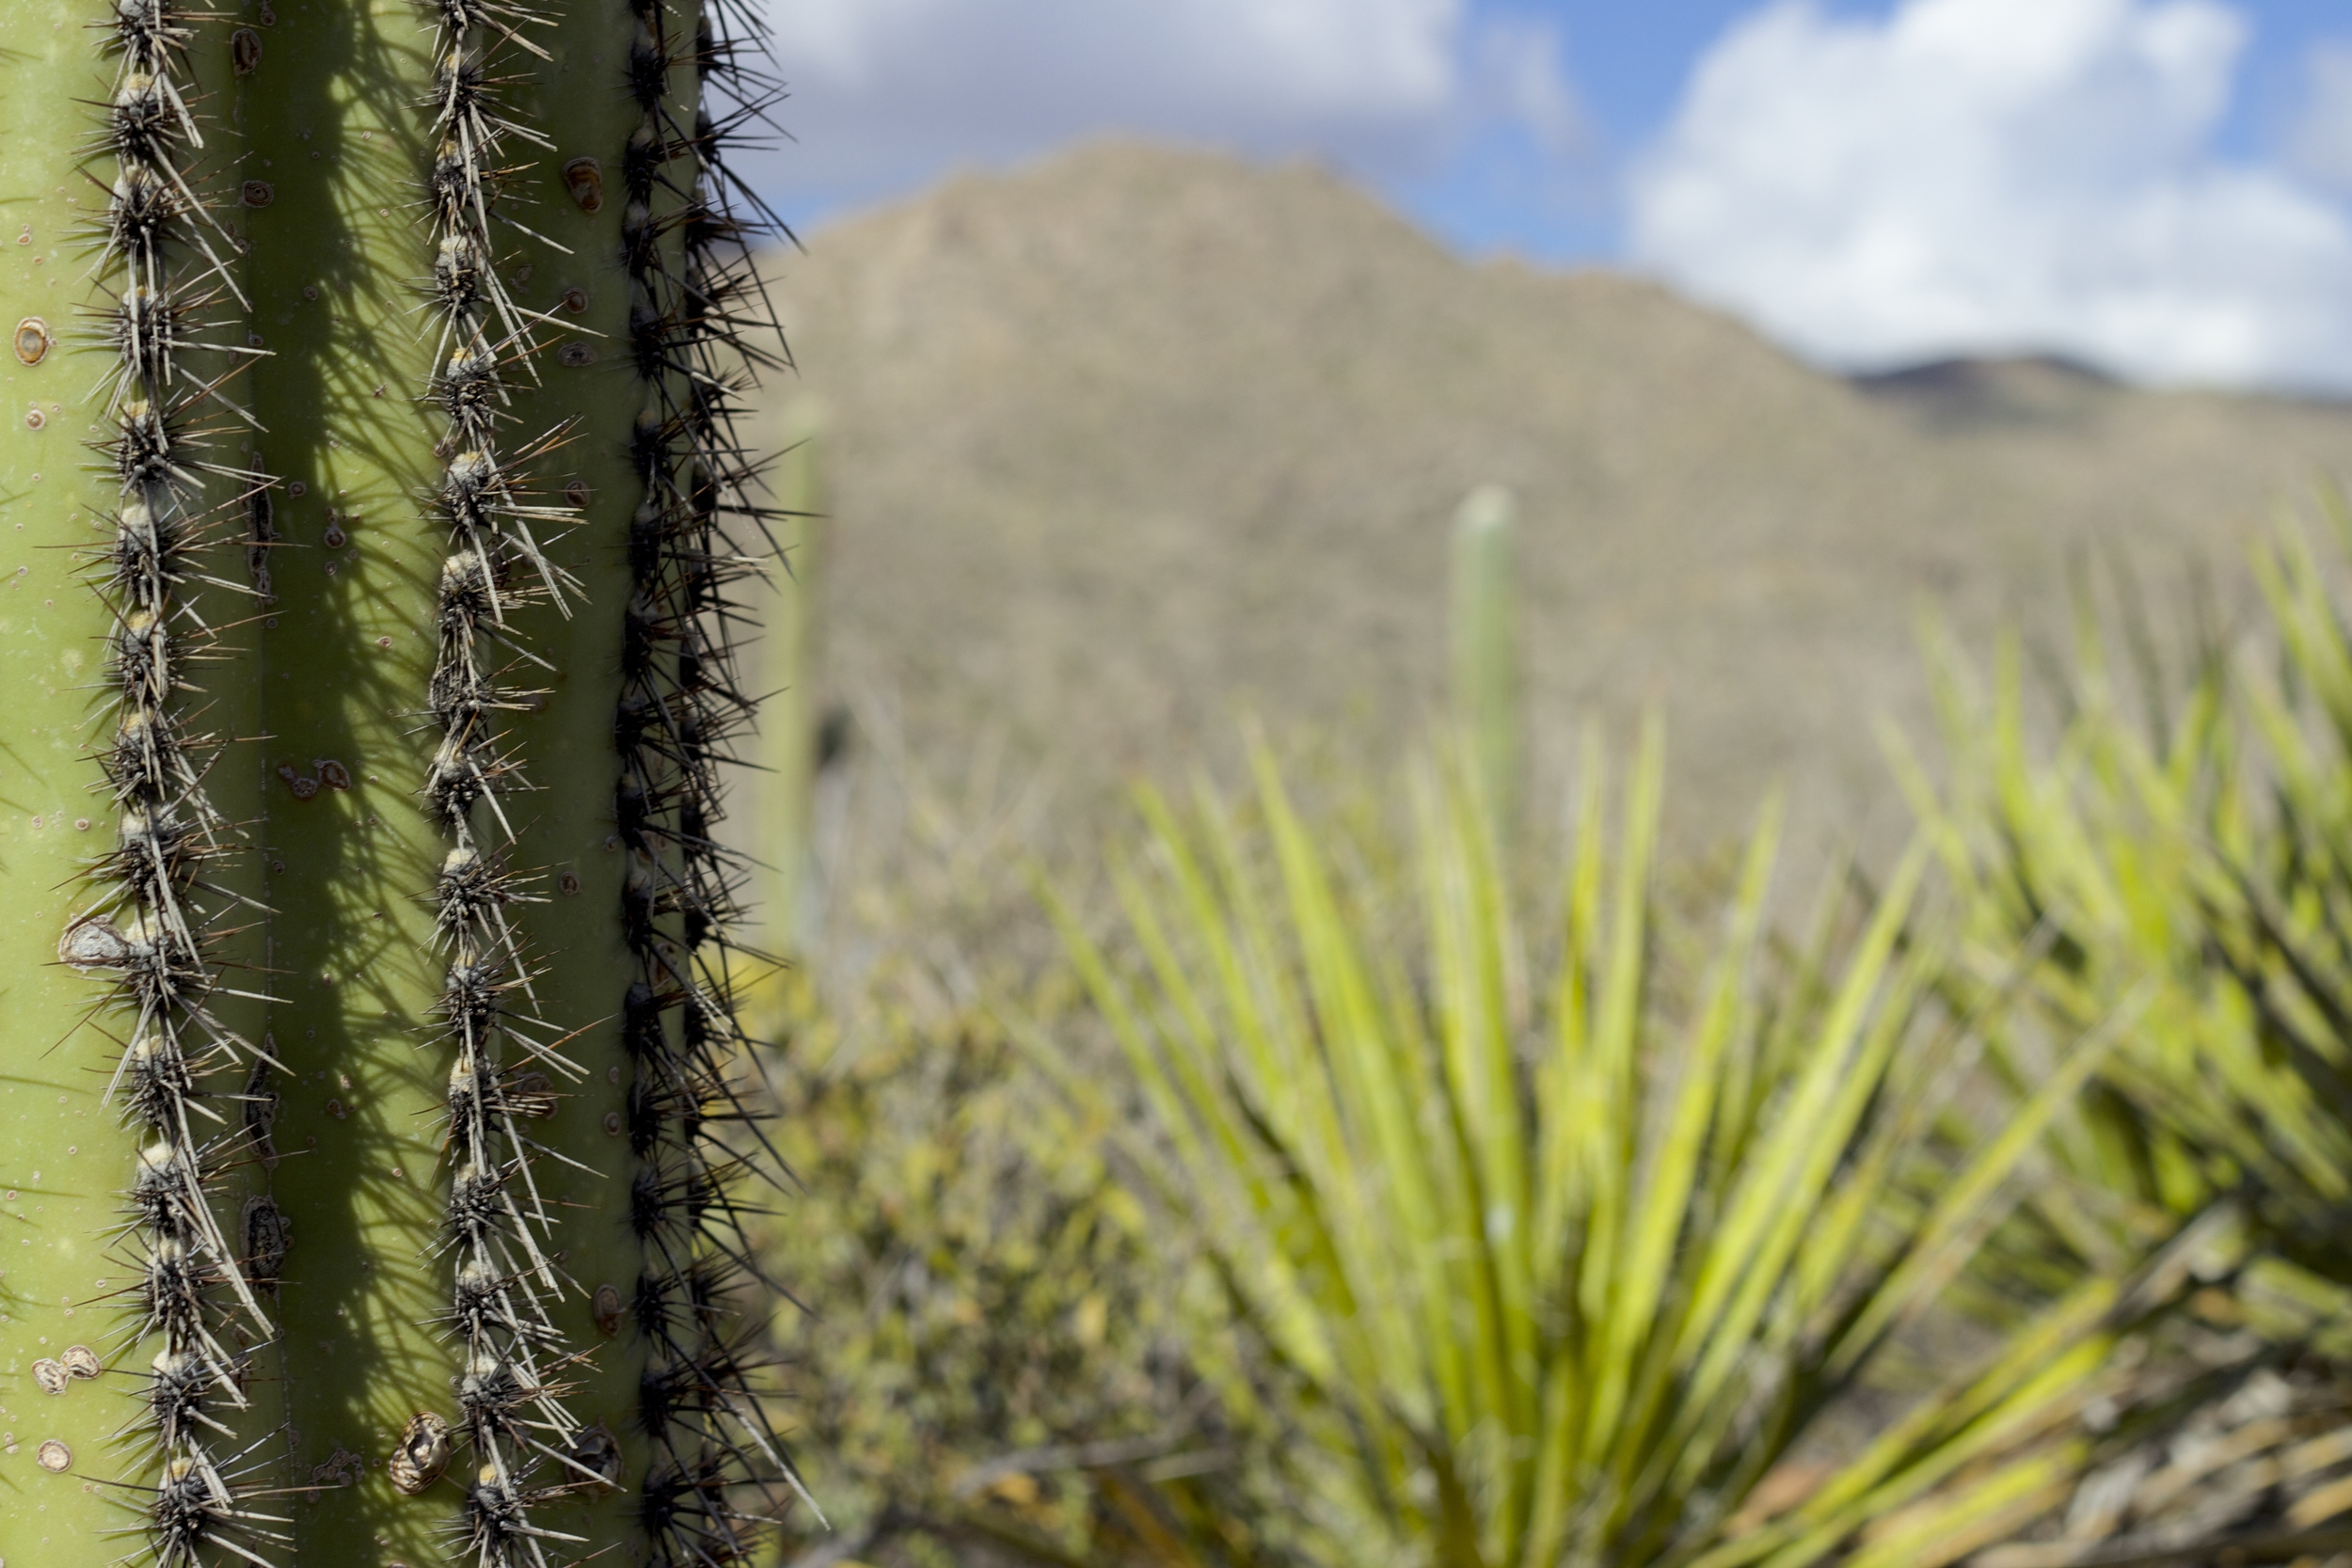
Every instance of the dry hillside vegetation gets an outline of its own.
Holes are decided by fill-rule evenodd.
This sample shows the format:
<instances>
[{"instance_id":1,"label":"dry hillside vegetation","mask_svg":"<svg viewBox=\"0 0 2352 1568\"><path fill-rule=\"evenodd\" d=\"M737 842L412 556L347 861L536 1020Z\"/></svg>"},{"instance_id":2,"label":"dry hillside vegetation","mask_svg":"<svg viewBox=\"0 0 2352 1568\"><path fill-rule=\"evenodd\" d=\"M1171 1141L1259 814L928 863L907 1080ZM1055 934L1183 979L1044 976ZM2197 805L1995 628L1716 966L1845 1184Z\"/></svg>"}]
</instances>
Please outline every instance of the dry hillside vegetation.
<instances>
[{"instance_id":1,"label":"dry hillside vegetation","mask_svg":"<svg viewBox=\"0 0 2352 1568\"><path fill-rule=\"evenodd\" d=\"M1442 682L1446 520L1470 485L1501 480L1522 496L1528 688L1539 779L1558 779L1580 717L1663 706L1673 733L1675 827L1687 844L1738 828L1773 777L1789 781L1802 834L1893 834L1903 819L1871 728L1874 715L1928 730L1915 629L1930 604L1976 641L2006 621L2062 638L2068 555L2124 543L2161 603L2172 603L2193 561L2225 562L2275 506L2352 462L2352 409L2291 401L2126 389L2049 363L1958 365L1857 385L1806 368L1737 324L1632 277L1461 261L1364 194L1318 170L1111 143L1010 174L963 177L909 202L821 230L783 275L803 394L828 408L834 521L823 563L823 689L934 777L963 778L985 747L1085 808L1136 768L1169 776L1198 755L1231 756L1236 710L1336 725L1383 749L1424 714Z\"/></svg>"}]
</instances>

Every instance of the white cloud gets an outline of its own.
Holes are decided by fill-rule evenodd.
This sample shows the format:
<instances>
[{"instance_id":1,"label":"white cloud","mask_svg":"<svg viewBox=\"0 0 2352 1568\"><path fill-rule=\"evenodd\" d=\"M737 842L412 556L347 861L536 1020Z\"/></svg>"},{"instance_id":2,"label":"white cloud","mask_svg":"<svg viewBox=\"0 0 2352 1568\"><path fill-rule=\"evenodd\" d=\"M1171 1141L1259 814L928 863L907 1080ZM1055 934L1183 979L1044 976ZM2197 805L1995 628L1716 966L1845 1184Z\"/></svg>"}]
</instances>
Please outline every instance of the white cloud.
<instances>
[{"instance_id":1,"label":"white cloud","mask_svg":"<svg viewBox=\"0 0 2352 1568\"><path fill-rule=\"evenodd\" d=\"M784 115L797 141L787 155L759 168L762 184L829 201L901 190L957 164L1003 161L1091 133L1118 130L1205 142L1258 152L1313 152L1357 171L1383 174L1428 167L1502 97L1503 110L1549 144L1574 120L1572 101L1550 51L1533 68L1515 51L1500 85L1489 30L1470 21L1467 0L770 0L776 56L794 95Z\"/></svg>"},{"instance_id":2,"label":"white cloud","mask_svg":"<svg viewBox=\"0 0 2352 1568\"><path fill-rule=\"evenodd\" d=\"M2298 171L2337 193L2352 193L2352 45L2324 43L2314 48L2305 62L2307 82L2303 111L2288 141L2288 155Z\"/></svg>"},{"instance_id":3,"label":"white cloud","mask_svg":"<svg viewBox=\"0 0 2352 1568\"><path fill-rule=\"evenodd\" d=\"M2058 351L2151 380L2233 385L2352 386L2352 221L2318 190L2283 169L2224 163L2211 151L2248 31L2237 12L2212 0L1907 0L1886 20L1835 20L1805 0L1788 0L1735 27L1700 64L1676 121L1631 179L1630 248L1637 261L1696 293L1741 312L1800 350L1835 364L1867 367L1957 353Z\"/></svg>"},{"instance_id":4,"label":"white cloud","mask_svg":"<svg viewBox=\"0 0 2352 1568\"><path fill-rule=\"evenodd\" d=\"M1569 82L1558 28L1549 21L1506 15L1487 18L1476 32L1470 58L1473 75L1466 95L1486 119L1509 124L1524 132L1539 150L1557 160L1572 159L1587 151L1592 139L1591 127Z\"/></svg>"}]
</instances>

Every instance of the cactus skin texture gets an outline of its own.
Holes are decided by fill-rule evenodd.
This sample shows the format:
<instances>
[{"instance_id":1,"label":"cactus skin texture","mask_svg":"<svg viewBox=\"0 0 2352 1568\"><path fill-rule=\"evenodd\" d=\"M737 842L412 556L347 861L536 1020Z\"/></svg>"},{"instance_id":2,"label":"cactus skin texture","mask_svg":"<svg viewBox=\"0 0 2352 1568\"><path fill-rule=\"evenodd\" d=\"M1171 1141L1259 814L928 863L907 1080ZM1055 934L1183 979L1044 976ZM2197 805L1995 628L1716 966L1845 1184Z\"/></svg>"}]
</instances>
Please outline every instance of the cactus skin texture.
<instances>
[{"instance_id":1,"label":"cactus skin texture","mask_svg":"<svg viewBox=\"0 0 2352 1568\"><path fill-rule=\"evenodd\" d=\"M772 220L725 175L721 155L776 99L746 12L627 0L251 0L213 9L152 0L0 0L11 49L0 107L1 284L14 335L0 436L0 666L12 679L0 767L9 1045L0 1101L0 1559L15 1568L108 1562L408 1564L723 1563L746 1559L798 1489L767 1408L756 1338L767 1298L739 1222L750 1189L777 1172L741 1092L751 1053L733 999L763 961L732 940L743 868L716 847L723 767L752 719L734 676L737 590L772 552L736 403L783 351L747 257Z\"/></svg>"}]
</instances>

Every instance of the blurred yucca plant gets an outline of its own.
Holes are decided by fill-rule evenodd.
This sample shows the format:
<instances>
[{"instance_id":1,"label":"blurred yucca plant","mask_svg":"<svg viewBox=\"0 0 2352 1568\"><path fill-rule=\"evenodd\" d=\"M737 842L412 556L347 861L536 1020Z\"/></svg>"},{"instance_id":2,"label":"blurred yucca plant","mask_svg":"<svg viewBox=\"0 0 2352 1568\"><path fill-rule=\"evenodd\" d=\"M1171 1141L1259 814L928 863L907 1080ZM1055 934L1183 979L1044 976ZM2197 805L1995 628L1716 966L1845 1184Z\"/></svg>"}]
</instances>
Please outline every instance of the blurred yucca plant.
<instances>
[{"instance_id":1,"label":"blurred yucca plant","mask_svg":"<svg viewBox=\"0 0 2352 1568\"><path fill-rule=\"evenodd\" d=\"M2185 1356L2147 1364L2137 1402L2170 1415L2088 1485L2070 1509L2069 1538L2122 1537L2135 1544L2227 1529L2285 1547L2344 1543L2335 1523L2352 1512L2345 1411L2352 1406L2352 642L2341 612L2342 558L2291 519L2252 552L2266 615L2256 633L2230 644L2207 628L2174 650L2187 673L2170 683L2128 578L2119 577L2122 614L2105 621L2083 603L2057 740L2038 756L2015 644L2004 647L1989 693L1948 649L1935 658L1950 782L1940 791L1899 746L1898 760L1958 897L1962 917L1949 986L1965 995L2026 943L2037 961L1984 1032L1996 1092L1979 1111L1996 1120L2044 1071L2047 1039L2069 1037L2134 997L2135 1022L2083 1096L2054 1119L2029 1197L1982 1254L1966 1299L1999 1321L2225 1196L2247 1219L2248 1260L2196 1298L2203 1332ZM2165 1458L2227 1428L2229 1464L2185 1467ZM2332 498L2326 517L2341 540L2348 519Z\"/></svg>"},{"instance_id":2,"label":"blurred yucca plant","mask_svg":"<svg viewBox=\"0 0 2352 1568\"><path fill-rule=\"evenodd\" d=\"M2192 1213L2224 1192L2246 1197L2264 1241L2295 1264L2342 1284L2352 1277L2352 646L2329 579L2343 575L2299 523L2287 522L2252 552L2268 626L2232 648L2208 632L2188 648L2189 677L2168 692L2136 609L2122 617L2146 699L2136 715L2118 686L2106 632L2088 606L2080 613L2062 731L2045 762L2034 754L2019 654L2005 646L1988 694L1948 649L1934 658L1950 783L1940 792L1898 746L1898 763L1964 911L1962 973L1984 974L2025 941L2041 953L2019 1021L2055 1021L2063 1035L2110 1013L2127 993L2145 997L2126 1045L2102 1063L2094 1090L2055 1128L2058 1165L2109 1196L2174 1214ZM2032 1078L2033 1061L2008 1051L1995 1055L2013 1085ZM2328 514L2339 531L2347 525L2340 501Z\"/></svg>"},{"instance_id":3,"label":"blurred yucca plant","mask_svg":"<svg viewBox=\"0 0 2352 1568\"><path fill-rule=\"evenodd\" d=\"M1531 961L1522 879L1501 863L1476 766L1455 757L1423 768L1412 795L1418 856L1365 852L1298 809L1276 764L1260 755L1254 803L1238 811L1206 789L1188 812L1147 793L1148 845L1112 868L1123 919L1106 942L1060 907L1073 953L1156 1117L1160 1192L1196 1226L1241 1319L1287 1374L1228 1393L1264 1403L1314 1501L1303 1555L1328 1562L1538 1568L1565 1563L1789 1568L1823 1560L1921 1568L1953 1560L2066 1496L2093 1449L2076 1416L2113 1389L2112 1348L2186 1282L2201 1233L2079 1275L1970 1367L1872 1423L1840 1419L1872 1377L1933 1336L1935 1301L2012 1205L2020 1164L2106 1053L2113 1030L2087 1028L1994 1135L1947 1159L1928 1151L1970 1063L1975 1033L1937 1001L1949 952L1915 920L1925 854L1906 857L1873 905L1830 896L1809 940L1787 951L1766 938L1776 816L1768 812L1695 963L1654 893L1663 750L1653 729L1629 774L1613 842L1597 742L1590 745L1555 958ZM1412 896L1382 896L1398 859ZM1070 1093L1109 1092L1073 1072Z\"/></svg>"}]
</instances>

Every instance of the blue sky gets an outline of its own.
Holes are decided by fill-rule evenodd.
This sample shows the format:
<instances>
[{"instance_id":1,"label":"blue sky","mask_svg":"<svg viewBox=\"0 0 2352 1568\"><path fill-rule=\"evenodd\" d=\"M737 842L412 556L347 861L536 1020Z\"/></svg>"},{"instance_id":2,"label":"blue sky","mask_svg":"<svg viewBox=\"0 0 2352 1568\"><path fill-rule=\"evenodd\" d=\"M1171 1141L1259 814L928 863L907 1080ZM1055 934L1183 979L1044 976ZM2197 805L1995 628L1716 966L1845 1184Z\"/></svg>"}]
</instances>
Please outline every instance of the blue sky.
<instances>
[{"instance_id":1,"label":"blue sky","mask_svg":"<svg viewBox=\"0 0 2352 1568\"><path fill-rule=\"evenodd\" d=\"M1592 138L1577 178L1562 182L1557 160L1544 157L1522 137L1490 134L1444 173L1400 182L1396 194L1429 226L1473 253L1506 248L1534 259L1559 261L1612 258L1621 241L1612 177L1615 165L1651 141L1670 119L1696 61L1728 26L1757 8L1754 0L1667 0L1613 4L1600 0L1518 0L1473 6L1475 22L1532 20L1555 30L1565 71ZM1834 7L1840 11L1883 10L1883 6Z\"/></svg>"},{"instance_id":2,"label":"blue sky","mask_svg":"<svg viewBox=\"0 0 2352 1568\"><path fill-rule=\"evenodd\" d=\"M1700 57L1732 26L1763 8L1755 0L1483 0L1470 8L1473 23L1528 19L1552 28L1561 40L1564 69L1594 139L1583 179L1562 182L1556 162L1535 155L1520 137L1490 134L1440 174L1393 182L1391 192L1429 226L1471 253L1504 249L1549 261L1613 259L1624 237L1613 187L1616 166L1652 142L1670 122ZM2233 8L2251 24L2237 91L2212 144L2218 156L2260 160L2276 154L2311 91L2308 63L2315 47L2352 44L2352 7L2344 0L2239 0ZM1895 0L1830 0L1819 8L1833 16L1883 19L1896 8Z\"/></svg>"},{"instance_id":3,"label":"blue sky","mask_svg":"<svg viewBox=\"0 0 2352 1568\"><path fill-rule=\"evenodd\" d=\"M919 188L959 166L1004 166L1091 134L1126 131L1270 157L1311 155L1372 186L1467 254L1632 267L1744 317L1798 353L1839 368L1876 368L1949 353L2061 352L2152 381L2352 391L2352 8L2338 0L773 0L781 66L796 91L787 115L799 145L761 164L760 180L806 225Z\"/></svg>"}]
</instances>

